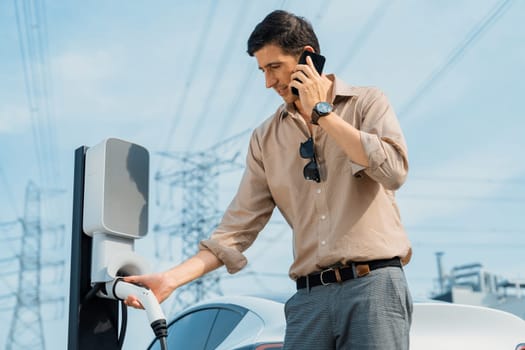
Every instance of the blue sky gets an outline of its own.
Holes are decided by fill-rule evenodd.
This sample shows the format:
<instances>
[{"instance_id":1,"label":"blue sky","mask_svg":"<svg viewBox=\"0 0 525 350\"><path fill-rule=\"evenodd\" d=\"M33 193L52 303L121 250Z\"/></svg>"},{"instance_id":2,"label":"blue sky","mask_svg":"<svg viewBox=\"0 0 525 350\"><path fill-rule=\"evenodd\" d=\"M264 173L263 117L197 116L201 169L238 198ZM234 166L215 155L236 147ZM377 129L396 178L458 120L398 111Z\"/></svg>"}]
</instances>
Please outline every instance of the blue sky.
<instances>
[{"instance_id":1,"label":"blue sky","mask_svg":"<svg viewBox=\"0 0 525 350\"><path fill-rule=\"evenodd\" d=\"M82 145L92 146L108 137L117 137L143 145L152 152L151 174L173 168L173 162L158 154L163 151L187 152L205 150L223 140L258 125L275 110L280 101L274 92L266 89L255 60L246 54L245 42L254 26L269 12L280 7L311 19L320 40L322 53L327 57L325 72L334 72L351 84L380 86L387 94L397 113L409 147L410 176L398 195L402 217L414 247L414 258L406 270L414 296L426 297L433 288L436 275L435 252L443 250L446 271L454 265L481 261L486 269L510 277L525 277L522 251L525 246L523 215L525 188L523 93L525 86L525 29L522 22L525 11L524 1L467 0L459 1L294 1L201 0L188 2L158 1L98 1L82 2L48 1L41 7L45 64L32 63L45 74L48 90L28 94L17 26L15 3L19 9L19 24L23 17L23 5L17 1L0 2L0 223L14 221L24 213L24 190L31 180L47 191L59 189L61 194L47 195L42 220L64 225L64 247L48 247L43 256L65 256L64 285L67 289L74 149ZM220 286L225 293L249 293L258 290L292 291L294 285L285 277L291 260L290 233L277 216L248 252L250 271L262 273L224 279ZM135 246L158 270L180 261L180 243L173 239L173 261L159 260L155 254L156 235L153 231ZM233 195L242 172L238 171L220 177L218 208L223 210ZM46 322L45 333L49 349L66 342L54 332L67 324L67 305L63 318ZM0 246L0 258L9 258L19 247L18 242L6 238L17 235L17 228L0 227L4 240ZM152 204L150 212L150 225L169 222L169 214ZM146 322L145 316L132 311L130 329L140 329ZM128 341L141 346L150 340L149 328L140 338L130 332ZM158 195L152 179L151 199L166 200L167 187L161 187ZM248 139L245 135L235 144L243 159ZM17 289L13 279L3 276L2 281L10 292ZM11 321L11 312L0 311L4 325ZM0 344L4 344L8 329L1 327ZM181 207L181 198L174 196L174 207ZM39 108L31 113L30 101Z\"/></svg>"}]
</instances>

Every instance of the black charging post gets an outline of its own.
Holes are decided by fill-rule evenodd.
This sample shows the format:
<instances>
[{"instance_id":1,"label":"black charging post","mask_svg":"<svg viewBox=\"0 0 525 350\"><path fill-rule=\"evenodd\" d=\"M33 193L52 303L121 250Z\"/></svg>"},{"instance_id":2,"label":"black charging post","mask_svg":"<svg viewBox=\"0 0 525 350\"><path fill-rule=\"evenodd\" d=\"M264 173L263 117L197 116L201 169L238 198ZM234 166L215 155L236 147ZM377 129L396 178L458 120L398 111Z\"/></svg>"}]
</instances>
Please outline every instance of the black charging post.
<instances>
[{"instance_id":1,"label":"black charging post","mask_svg":"<svg viewBox=\"0 0 525 350\"><path fill-rule=\"evenodd\" d=\"M68 334L68 350L85 350L100 349L109 350L118 349L118 301L114 300L95 297L87 297L92 289L90 280L91 272L92 238L83 232L83 211L85 168L85 158L88 147L82 146L75 150L73 206L71 250L70 292Z\"/></svg>"}]
</instances>

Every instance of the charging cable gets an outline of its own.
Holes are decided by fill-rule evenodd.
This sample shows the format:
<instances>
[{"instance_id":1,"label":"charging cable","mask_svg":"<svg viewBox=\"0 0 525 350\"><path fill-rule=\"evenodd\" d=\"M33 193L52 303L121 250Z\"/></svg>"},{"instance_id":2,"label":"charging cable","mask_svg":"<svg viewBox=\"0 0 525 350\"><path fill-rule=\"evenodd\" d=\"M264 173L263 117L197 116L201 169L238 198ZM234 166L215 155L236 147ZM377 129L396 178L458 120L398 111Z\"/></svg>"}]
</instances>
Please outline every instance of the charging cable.
<instances>
[{"instance_id":1,"label":"charging cable","mask_svg":"<svg viewBox=\"0 0 525 350\"><path fill-rule=\"evenodd\" d=\"M108 297L120 300L122 301L128 298L128 296L133 295L137 297L145 309L148 319L156 337L158 338L161 345L161 349L166 350L167 348L167 325L166 318L160 306L156 297L151 290L145 287L126 282L121 278L118 278L105 284L105 290Z\"/></svg>"},{"instance_id":2,"label":"charging cable","mask_svg":"<svg viewBox=\"0 0 525 350\"><path fill-rule=\"evenodd\" d=\"M125 337L127 325L127 307L122 299L120 302L120 307L122 315L121 324L118 341L118 349L122 349L123 344ZM83 306L87 303L93 298L100 292L106 295L104 292L105 284L103 283L96 283L92 288L85 296L82 302Z\"/></svg>"}]
</instances>

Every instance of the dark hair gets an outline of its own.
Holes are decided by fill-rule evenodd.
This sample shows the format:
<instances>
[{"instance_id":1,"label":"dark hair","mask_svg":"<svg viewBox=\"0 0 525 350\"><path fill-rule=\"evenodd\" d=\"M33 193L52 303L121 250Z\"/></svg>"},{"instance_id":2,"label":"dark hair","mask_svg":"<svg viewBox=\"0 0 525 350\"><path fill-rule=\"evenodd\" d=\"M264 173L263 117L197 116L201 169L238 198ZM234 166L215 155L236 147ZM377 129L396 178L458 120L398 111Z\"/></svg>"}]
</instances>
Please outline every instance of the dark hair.
<instances>
[{"instance_id":1,"label":"dark hair","mask_svg":"<svg viewBox=\"0 0 525 350\"><path fill-rule=\"evenodd\" d=\"M274 44L279 46L286 53L292 55L300 55L304 47L308 45L312 46L316 53L320 53L320 46L316 35L310 22L304 18L282 10L276 10L267 15L255 28L248 39L247 46L247 52L251 57L257 51L267 44Z\"/></svg>"}]
</instances>

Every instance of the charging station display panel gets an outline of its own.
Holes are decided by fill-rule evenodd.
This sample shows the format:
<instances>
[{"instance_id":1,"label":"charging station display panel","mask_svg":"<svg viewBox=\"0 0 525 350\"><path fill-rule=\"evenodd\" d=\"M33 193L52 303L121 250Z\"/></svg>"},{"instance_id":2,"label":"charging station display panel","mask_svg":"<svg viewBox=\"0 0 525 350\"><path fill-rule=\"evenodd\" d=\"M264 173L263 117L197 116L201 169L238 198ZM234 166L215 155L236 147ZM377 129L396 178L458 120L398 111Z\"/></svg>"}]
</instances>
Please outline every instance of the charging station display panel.
<instances>
[{"instance_id":1,"label":"charging station display panel","mask_svg":"<svg viewBox=\"0 0 525 350\"><path fill-rule=\"evenodd\" d=\"M141 237L147 233L148 223L148 191L149 181L148 176L149 156L147 150L139 146L116 139L109 139L106 151L106 164L107 174L105 188L104 223L111 231L123 233Z\"/></svg>"},{"instance_id":2,"label":"charging station display panel","mask_svg":"<svg viewBox=\"0 0 525 350\"><path fill-rule=\"evenodd\" d=\"M129 142L114 138L110 138L89 149L86 156L86 168L84 214L84 231L90 235L97 232L101 232L131 238L141 238L147 234L148 226L149 167L149 152L143 147Z\"/></svg>"}]
</instances>

